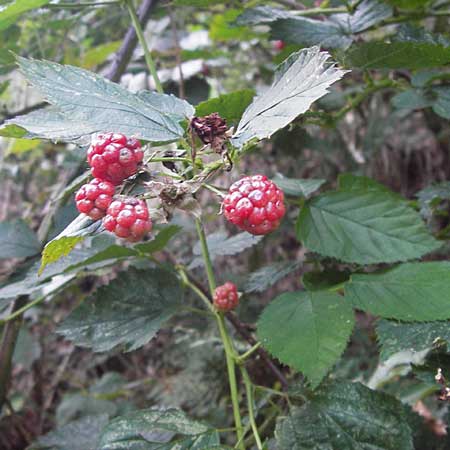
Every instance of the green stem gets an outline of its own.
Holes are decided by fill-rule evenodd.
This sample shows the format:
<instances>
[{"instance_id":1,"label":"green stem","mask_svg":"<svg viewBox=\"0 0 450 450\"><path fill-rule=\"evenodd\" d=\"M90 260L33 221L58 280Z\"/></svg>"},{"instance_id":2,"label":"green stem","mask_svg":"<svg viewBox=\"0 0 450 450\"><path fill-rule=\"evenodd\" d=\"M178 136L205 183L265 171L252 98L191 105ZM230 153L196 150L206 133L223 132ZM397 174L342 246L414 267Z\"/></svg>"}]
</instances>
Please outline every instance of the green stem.
<instances>
[{"instance_id":1,"label":"green stem","mask_svg":"<svg viewBox=\"0 0 450 450\"><path fill-rule=\"evenodd\" d=\"M42 296L18 309L8 316L2 319L0 319L0 325L2 325L16 318L29 309L45 300L46 296Z\"/></svg>"},{"instance_id":2,"label":"green stem","mask_svg":"<svg viewBox=\"0 0 450 450\"><path fill-rule=\"evenodd\" d=\"M237 438L239 443L238 449L245 450L245 446L243 440L244 435L239 406L239 401L236 377L234 355L234 350L231 344L225 325L223 315L219 312L216 316L219 330L225 351L231 398Z\"/></svg>"},{"instance_id":3,"label":"green stem","mask_svg":"<svg viewBox=\"0 0 450 450\"><path fill-rule=\"evenodd\" d=\"M293 14L299 16L309 16L324 15L328 15L340 13L344 13L348 12L348 11L347 7L338 7L322 8L318 7L320 8L314 8L302 10L295 10L290 12Z\"/></svg>"},{"instance_id":4,"label":"green stem","mask_svg":"<svg viewBox=\"0 0 450 450\"><path fill-rule=\"evenodd\" d=\"M147 65L156 85L156 89L159 93L163 93L163 89L161 83L157 74L155 63L152 57L146 42L141 25L135 10L132 0L125 0L125 2L129 12L133 26L136 32L139 42L143 49L145 58Z\"/></svg>"},{"instance_id":5,"label":"green stem","mask_svg":"<svg viewBox=\"0 0 450 450\"><path fill-rule=\"evenodd\" d=\"M233 413L239 450L245 450L245 446L243 440L244 435L239 406L239 400L236 376L235 363L236 354L225 326L223 314L215 311L215 314L226 357L227 370L228 374ZM216 287L216 283L213 269L203 225L201 219L195 219L196 227L201 246L202 254L206 270L211 297L213 296ZM203 292L200 296L204 297Z\"/></svg>"},{"instance_id":6,"label":"green stem","mask_svg":"<svg viewBox=\"0 0 450 450\"><path fill-rule=\"evenodd\" d=\"M258 450L262 450L263 446L259 435L258 430L256 423L254 409L253 386L245 366L240 366L241 371L246 390L246 394L248 407L248 411L250 423Z\"/></svg>"},{"instance_id":7,"label":"green stem","mask_svg":"<svg viewBox=\"0 0 450 450\"><path fill-rule=\"evenodd\" d=\"M239 364L241 364L257 350L261 345L261 344L262 343L258 342L254 345L247 351L238 357L236 362Z\"/></svg>"},{"instance_id":8,"label":"green stem","mask_svg":"<svg viewBox=\"0 0 450 450\"><path fill-rule=\"evenodd\" d=\"M191 163L191 159L182 157L153 157L155 158L150 158L148 161L148 163L157 162L184 162Z\"/></svg>"},{"instance_id":9,"label":"green stem","mask_svg":"<svg viewBox=\"0 0 450 450\"><path fill-rule=\"evenodd\" d=\"M207 275L210 292L213 297L216 286L216 283L213 269L207 244L206 236L204 230L202 222L200 219L196 219L195 222L197 231L201 246L201 249L203 257Z\"/></svg>"}]
</instances>

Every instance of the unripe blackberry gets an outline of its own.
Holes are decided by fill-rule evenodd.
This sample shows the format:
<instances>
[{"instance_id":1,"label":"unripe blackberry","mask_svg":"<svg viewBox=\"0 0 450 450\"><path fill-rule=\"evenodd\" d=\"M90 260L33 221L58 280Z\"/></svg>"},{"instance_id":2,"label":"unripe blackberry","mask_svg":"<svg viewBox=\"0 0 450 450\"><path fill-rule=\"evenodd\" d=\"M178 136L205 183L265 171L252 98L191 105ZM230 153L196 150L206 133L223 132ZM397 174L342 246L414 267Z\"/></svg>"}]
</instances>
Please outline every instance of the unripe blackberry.
<instances>
[{"instance_id":1,"label":"unripe blackberry","mask_svg":"<svg viewBox=\"0 0 450 450\"><path fill-rule=\"evenodd\" d=\"M110 182L101 180L95 177L91 182L83 185L77 192L75 196L76 206L79 212L86 214L94 220L97 220L105 216L107 208L111 204L115 189L114 185Z\"/></svg>"},{"instance_id":2,"label":"unripe blackberry","mask_svg":"<svg viewBox=\"0 0 450 450\"><path fill-rule=\"evenodd\" d=\"M264 175L247 176L232 184L223 202L223 209L226 218L241 229L255 235L265 235L275 230L279 225L281 220L285 213L284 194L277 186Z\"/></svg>"},{"instance_id":3,"label":"unripe blackberry","mask_svg":"<svg viewBox=\"0 0 450 450\"><path fill-rule=\"evenodd\" d=\"M152 228L152 224L147 206L145 201L139 199L128 197L129 198L116 199L111 203L103 220L103 224L106 230L113 232L116 236L126 239L131 242L135 242L141 240Z\"/></svg>"},{"instance_id":4,"label":"unripe blackberry","mask_svg":"<svg viewBox=\"0 0 450 450\"><path fill-rule=\"evenodd\" d=\"M87 156L88 162L92 169L92 173L94 177L106 180L116 185L137 172L138 166L143 160L143 153L140 142L134 138L128 138L122 134L116 133L98 134L93 140L87 152Z\"/></svg>"},{"instance_id":5,"label":"unripe blackberry","mask_svg":"<svg viewBox=\"0 0 450 450\"><path fill-rule=\"evenodd\" d=\"M230 282L226 282L225 284L216 288L213 297L213 303L217 310L224 312L230 311L238 306L239 301L239 297L236 285Z\"/></svg>"}]
</instances>

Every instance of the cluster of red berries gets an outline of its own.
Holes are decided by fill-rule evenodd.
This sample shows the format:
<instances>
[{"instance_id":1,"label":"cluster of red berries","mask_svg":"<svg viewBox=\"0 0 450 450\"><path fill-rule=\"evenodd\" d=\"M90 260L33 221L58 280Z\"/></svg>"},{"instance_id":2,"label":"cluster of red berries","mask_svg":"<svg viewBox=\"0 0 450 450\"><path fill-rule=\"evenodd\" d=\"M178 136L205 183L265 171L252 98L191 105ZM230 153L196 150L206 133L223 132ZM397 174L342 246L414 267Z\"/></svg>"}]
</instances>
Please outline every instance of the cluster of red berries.
<instances>
[{"instance_id":1,"label":"cluster of red berries","mask_svg":"<svg viewBox=\"0 0 450 450\"><path fill-rule=\"evenodd\" d=\"M256 175L243 178L232 184L228 192L223 201L223 209L226 218L241 229L255 235L265 235L275 230L279 225L281 220L285 213L284 194L277 186L264 175Z\"/></svg>"},{"instance_id":2,"label":"cluster of red berries","mask_svg":"<svg viewBox=\"0 0 450 450\"><path fill-rule=\"evenodd\" d=\"M135 242L140 240L153 228L146 203L142 200L130 197L113 198L115 191L115 186L121 183L128 177L137 173L138 165L143 161L143 152L139 141L117 133L108 133L96 136L92 141L87 153L87 157L94 179L80 188L75 197L77 209L95 220L103 219L104 228L114 233L119 237Z\"/></svg>"},{"instance_id":3,"label":"cluster of red berries","mask_svg":"<svg viewBox=\"0 0 450 450\"><path fill-rule=\"evenodd\" d=\"M213 304L217 310L223 312L227 312L237 307L239 301L239 297L236 285L230 282L226 282L226 283L222 285L217 287L214 292L213 299Z\"/></svg>"}]
</instances>

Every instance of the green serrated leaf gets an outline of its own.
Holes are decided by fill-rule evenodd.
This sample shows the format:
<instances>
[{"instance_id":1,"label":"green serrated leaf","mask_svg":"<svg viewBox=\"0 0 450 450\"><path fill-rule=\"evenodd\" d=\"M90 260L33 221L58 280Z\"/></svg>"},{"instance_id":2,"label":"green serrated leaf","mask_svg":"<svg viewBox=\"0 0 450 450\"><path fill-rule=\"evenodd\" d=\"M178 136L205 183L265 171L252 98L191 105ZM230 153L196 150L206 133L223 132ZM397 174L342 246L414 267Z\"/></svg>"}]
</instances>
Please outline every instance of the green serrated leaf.
<instances>
[{"instance_id":1,"label":"green serrated leaf","mask_svg":"<svg viewBox=\"0 0 450 450\"><path fill-rule=\"evenodd\" d=\"M193 108L188 103L173 96L146 91L134 94L119 85L96 74L77 67L61 65L47 61L39 61L18 57L21 69L26 76L56 108L49 111L39 111L7 121L6 124L15 124L27 129L32 135L71 141L99 132L112 130L153 142L169 142L183 137L184 131L179 122L193 114ZM44 118L46 119L42 125L38 122ZM70 130L66 129L71 122Z\"/></svg>"},{"instance_id":2,"label":"green serrated leaf","mask_svg":"<svg viewBox=\"0 0 450 450\"><path fill-rule=\"evenodd\" d=\"M245 110L251 102L255 94L255 91L251 89L245 89L233 92L229 94L225 94L215 98L199 103L196 108L196 116L205 116L216 112L227 121L228 125L236 124L240 119Z\"/></svg>"},{"instance_id":3,"label":"green serrated leaf","mask_svg":"<svg viewBox=\"0 0 450 450\"><path fill-rule=\"evenodd\" d=\"M257 323L257 334L263 346L274 356L282 362L303 373L309 380L314 388L319 384L345 349L354 325L354 318L351 306L344 298L336 294L322 291L314 292L298 292L282 294L270 303L264 310Z\"/></svg>"},{"instance_id":4,"label":"green serrated leaf","mask_svg":"<svg viewBox=\"0 0 450 450\"><path fill-rule=\"evenodd\" d=\"M91 347L95 351L108 351L119 345L124 345L127 351L135 350L145 344L153 338L163 324L183 306L183 291L177 277L171 272L160 269L139 270L131 269L125 272L121 272L118 277L107 285L102 287L86 300L64 321L58 332L78 345L85 347Z\"/></svg>"},{"instance_id":5,"label":"green serrated leaf","mask_svg":"<svg viewBox=\"0 0 450 450\"><path fill-rule=\"evenodd\" d=\"M378 341L381 347L380 355L382 360L386 360L394 354L404 350L409 350L415 352L420 352L436 345L442 342L450 343L450 322L442 321L415 323L405 323L387 320L379 320L376 327Z\"/></svg>"},{"instance_id":6,"label":"green serrated leaf","mask_svg":"<svg viewBox=\"0 0 450 450\"><path fill-rule=\"evenodd\" d=\"M305 273L302 278L302 282L305 288L310 291L327 290L334 287L336 288L341 286L344 282L348 281L350 276L350 272L346 271L340 271L326 268L324 271L314 271Z\"/></svg>"},{"instance_id":7,"label":"green serrated leaf","mask_svg":"<svg viewBox=\"0 0 450 450\"><path fill-rule=\"evenodd\" d=\"M450 318L450 262L443 261L439 262L415 263L402 264L390 270L379 273L365 274L353 274L345 287L346 297L353 303L354 307L385 318L392 318L407 321L422 321L441 320Z\"/></svg>"},{"instance_id":8,"label":"green serrated leaf","mask_svg":"<svg viewBox=\"0 0 450 450\"><path fill-rule=\"evenodd\" d=\"M285 277L299 268L300 263L296 262L288 261L273 264L263 267L248 275L248 279L243 287L243 291L248 293L255 292L263 292L271 286L272 286Z\"/></svg>"},{"instance_id":9,"label":"green serrated leaf","mask_svg":"<svg viewBox=\"0 0 450 450\"><path fill-rule=\"evenodd\" d=\"M343 261L364 264L403 261L418 258L439 248L441 244L429 234L418 213L396 194L376 189L354 189L325 193L309 201L301 210L297 224L297 235L307 248L323 255L333 257Z\"/></svg>"},{"instance_id":10,"label":"green serrated leaf","mask_svg":"<svg viewBox=\"0 0 450 450\"><path fill-rule=\"evenodd\" d=\"M392 195L397 195L388 188L388 187L368 177L362 176L357 176L347 173L338 175L338 189L341 191L359 191L363 190L367 192L370 191L374 191L390 193Z\"/></svg>"},{"instance_id":11,"label":"green serrated leaf","mask_svg":"<svg viewBox=\"0 0 450 450\"><path fill-rule=\"evenodd\" d=\"M414 450L413 442L404 407L397 399L385 393L374 391L358 383L352 383L341 381L330 386L325 386L308 402L300 408L294 408L288 416L278 421L275 434L279 450Z\"/></svg>"},{"instance_id":12,"label":"green serrated leaf","mask_svg":"<svg viewBox=\"0 0 450 450\"><path fill-rule=\"evenodd\" d=\"M46 450L50 449L67 450L97 450L97 446L102 429L108 424L108 415L102 414L94 416L87 416L66 425L50 432L39 439L29 447L29 450Z\"/></svg>"},{"instance_id":13,"label":"green serrated leaf","mask_svg":"<svg viewBox=\"0 0 450 450\"><path fill-rule=\"evenodd\" d=\"M219 444L219 436L215 429L187 417L183 411L174 408L162 410L154 408L132 412L112 420L103 431L97 450L125 449L130 450L171 450L178 448L185 450L206 450L216 448Z\"/></svg>"},{"instance_id":14,"label":"green serrated leaf","mask_svg":"<svg viewBox=\"0 0 450 450\"><path fill-rule=\"evenodd\" d=\"M0 222L0 259L19 258L29 257L37 254L41 251L41 246L36 235L23 220L18 220L11 222Z\"/></svg>"},{"instance_id":15,"label":"green serrated leaf","mask_svg":"<svg viewBox=\"0 0 450 450\"><path fill-rule=\"evenodd\" d=\"M47 0L16 0L7 5L0 10L0 31L4 30L10 26L16 23L20 15L26 12L31 10L36 9L50 2Z\"/></svg>"},{"instance_id":16,"label":"green serrated leaf","mask_svg":"<svg viewBox=\"0 0 450 450\"><path fill-rule=\"evenodd\" d=\"M420 69L443 66L450 62L450 48L440 44L425 42L418 42L408 41L388 43L376 41L354 44L345 55L344 60L344 65L351 68L368 69Z\"/></svg>"},{"instance_id":17,"label":"green serrated leaf","mask_svg":"<svg viewBox=\"0 0 450 450\"><path fill-rule=\"evenodd\" d=\"M307 197L318 190L327 180L321 179L299 179L287 178L281 175L277 175L272 179L274 183L276 183L278 187L282 189L286 195L298 197Z\"/></svg>"},{"instance_id":18,"label":"green serrated leaf","mask_svg":"<svg viewBox=\"0 0 450 450\"><path fill-rule=\"evenodd\" d=\"M326 94L329 86L340 79L346 72L336 67L334 63L329 61L330 55L326 52L321 52L319 47L312 47L293 54L280 65L276 73L273 85L260 96L257 96L245 111L232 139L234 145L241 148L246 142L256 139L268 138L279 129L283 128L298 116L308 110L313 102Z\"/></svg>"}]
</instances>

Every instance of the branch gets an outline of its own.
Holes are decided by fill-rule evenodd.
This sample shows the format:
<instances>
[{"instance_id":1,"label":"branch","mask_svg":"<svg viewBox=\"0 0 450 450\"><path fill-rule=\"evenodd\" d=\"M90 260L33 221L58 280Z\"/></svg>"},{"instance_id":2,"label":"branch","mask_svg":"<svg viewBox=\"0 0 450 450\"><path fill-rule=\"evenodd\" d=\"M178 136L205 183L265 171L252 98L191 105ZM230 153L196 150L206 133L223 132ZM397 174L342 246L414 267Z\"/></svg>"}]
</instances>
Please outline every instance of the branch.
<instances>
[{"instance_id":1,"label":"branch","mask_svg":"<svg viewBox=\"0 0 450 450\"><path fill-rule=\"evenodd\" d=\"M130 26L126 34L122 45L116 54L106 77L107 78L114 82L118 82L124 72L130 61L137 44L138 40L134 27ZM158 1L159 0L144 0L141 5L138 12L138 17L142 28L145 28L152 12Z\"/></svg>"}]
</instances>

